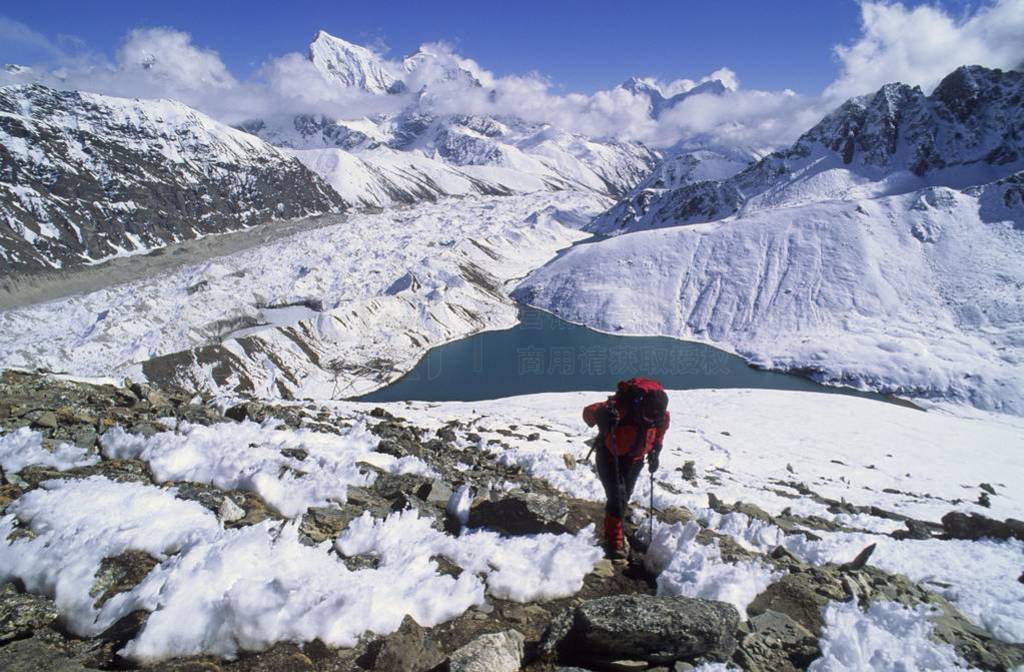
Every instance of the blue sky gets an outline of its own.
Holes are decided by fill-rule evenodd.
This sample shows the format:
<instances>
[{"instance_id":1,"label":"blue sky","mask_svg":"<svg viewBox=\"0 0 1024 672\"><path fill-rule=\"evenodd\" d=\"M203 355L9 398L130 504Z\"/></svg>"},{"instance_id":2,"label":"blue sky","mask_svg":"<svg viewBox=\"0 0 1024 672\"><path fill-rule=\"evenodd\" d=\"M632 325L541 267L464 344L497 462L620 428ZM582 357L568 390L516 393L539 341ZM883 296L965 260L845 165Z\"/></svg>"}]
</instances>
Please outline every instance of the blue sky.
<instances>
[{"instance_id":1,"label":"blue sky","mask_svg":"<svg viewBox=\"0 0 1024 672\"><path fill-rule=\"evenodd\" d=\"M111 57L129 29L164 25L190 34L197 46L215 50L234 75L244 78L265 61L290 51L301 51L319 27L353 42L386 46L392 58L411 52L422 42L445 40L499 76L536 71L550 78L557 90L587 92L609 87L632 75L647 75L669 80L679 77L697 78L725 65L735 71L745 88L776 90L790 88L807 95L818 94L839 75L840 65L832 52L833 45L853 43L861 33L860 7L855 0L739 0L732 2L691 1L630 3L589 0L497 2L324 2L214 1L141 2L137 0L111 0L99 3L41 1L10 3L0 14L73 51L75 44ZM47 60L51 50L32 39L0 39L0 62L30 63ZM979 4L950 0L938 4L953 17L962 16Z\"/></svg>"}]
</instances>

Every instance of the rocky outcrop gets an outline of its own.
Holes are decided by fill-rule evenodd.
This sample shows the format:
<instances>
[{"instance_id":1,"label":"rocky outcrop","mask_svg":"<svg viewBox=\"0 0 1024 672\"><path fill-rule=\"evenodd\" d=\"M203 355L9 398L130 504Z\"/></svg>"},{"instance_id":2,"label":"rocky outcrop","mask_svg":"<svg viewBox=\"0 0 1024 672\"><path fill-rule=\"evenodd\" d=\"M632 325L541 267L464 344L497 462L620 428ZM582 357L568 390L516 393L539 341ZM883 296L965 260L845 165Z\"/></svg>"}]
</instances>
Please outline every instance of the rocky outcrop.
<instances>
[{"instance_id":1,"label":"rocky outcrop","mask_svg":"<svg viewBox=\"0 0 1024 672\"><path fill-rule=\"evenodd\" d=\"M602 664L624 660L639 660L651 664L663 664L678 661L728 661L736 646L735 634L741 618L733 606L724 603L692 598L643 595L617 595L587 601L563 613L554 620L541 643L542 652L565 663Z\"/></svg>"},{"instance_id":2,"label":"rocky outcrop","mask_svg":"<svg viewBox=\"0 0 1024 672\"><path fill-rule=\"evenodd\" d=\"M948 536L952 538L974 540L983 538L1024 540L1024 521L1013 519L1007 519L1003 521L994 520L975 513L970 514L954 511L943 516L942 521L943 529Z\"/></svg>"},{"instance_id":3,"label":"rocky outcrop","mask_svg":"<svg viewBox=\"0 0 1024 672\"><path fill-rule=\"evenodd\" d=\"M31 273L86 264L121 253L142 251L211 233L240 229L274 219L293 218L343 210L342 198L319 177L294 158L251 135L232 129L182 104L168 100L152 101L131 100L78 92L58 91L35 84L0 89L0 273Z\"/></svg>"},{"instance_id":4,"label":"rocky outcrop","mask_svg":"<svg viewBox=\"0 0 1024 672\"><path fill-rule=\"evenodd\" d=\"M482 635L455 651L447 661L448 672L516 672L520 669L524 654L524 636L516 630L508 630L502 632Z\"/></svg>"},{"instance_id":5,"label":"rocky outcrop","mask_svg":"<svg viewBox=\"0 0 1024 672\"><path fill-rule=\"evenodd\" d=\"M433 669L443 662L444 658L430 634L408 615L396 632L369 645L367 653L357 662L368 670L384 672L426 672Z\"/></svg>"},{"instance_id":6,"label":"rocky outcrop","mask_svg":"<svg viewBox=\"0 0 1024 672\"><path fill-rule=\"evenodd\" d=\"M469 527L485 527L509 535L537 534L546 532L559 533L568 531L565 525L569 510L564 500L553 496L547 496L534 493L512 493L495 500L484 500L474 503L470 511L469 520Z\"/></svg>"}]
</instances>

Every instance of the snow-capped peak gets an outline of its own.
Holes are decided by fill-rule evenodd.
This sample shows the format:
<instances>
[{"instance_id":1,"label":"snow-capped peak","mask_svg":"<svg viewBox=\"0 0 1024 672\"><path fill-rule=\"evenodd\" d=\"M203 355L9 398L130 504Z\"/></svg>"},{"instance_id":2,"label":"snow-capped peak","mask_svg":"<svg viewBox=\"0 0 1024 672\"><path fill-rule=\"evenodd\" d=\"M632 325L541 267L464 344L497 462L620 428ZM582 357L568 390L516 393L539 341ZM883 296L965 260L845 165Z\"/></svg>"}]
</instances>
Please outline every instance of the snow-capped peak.
<instances>
[{"instance_id":1,"label":"snow-capped peak","mask_svg":"<svg viewBox=\"0 0 1024 672\"><path fill-rule=\"evenodd\" d=\"M665 91L654 78L631 77L621 84L621 88L637 96L646 96L650 102L650 117L657 119L666 110L673 108L687 98L700 94L722 95L733 88L719 79L709 79L668 97Z\"/></svg>"},{"instance_id":2,"label":"snow-capped peak","mask_svg":"<svg viewBox=\"0 0 1024 672\"><path fill-rule=\"evenodd\" d=\"M309 58L317 69L330 81L347 88L357 88L373 94L400 93L405 87L403 82L391 73L389 63L367 48L349 42L320 30L309 46Z\"/></svg>"},{"instance_id":3,"label":"snow-capped peak","mask_svg":"<svg viewBox=\"0 0 1024 672\"><path fill-rule=\"evenodd\" d=\"M408 74L407 83L413 90L430 84L446 82L457 82L473 87L480 87L490 78L475 63L452 52L444 44L423 44L412 54L404 59L402 65L403 70Z\"/></svg>"}]
</instances>

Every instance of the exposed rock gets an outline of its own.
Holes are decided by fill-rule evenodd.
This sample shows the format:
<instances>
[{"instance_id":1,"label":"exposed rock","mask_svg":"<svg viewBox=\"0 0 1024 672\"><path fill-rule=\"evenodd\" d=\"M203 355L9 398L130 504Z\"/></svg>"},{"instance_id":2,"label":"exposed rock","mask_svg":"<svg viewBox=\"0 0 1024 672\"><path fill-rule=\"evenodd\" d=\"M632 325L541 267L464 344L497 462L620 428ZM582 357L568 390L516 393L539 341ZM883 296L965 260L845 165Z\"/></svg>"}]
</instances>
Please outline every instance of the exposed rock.
<instances>
[{"instance_id":1,"label":"exposed rock","mask_svg":"<svg viewBox=\"0 0 1024 672\"><path fill-rule=\"evenodd\" d=\"M248 419L254 422L263 422L267 417L265 406L257 402L245 402L229 408L224 412L225 417L240 422Z\"/></svg>"},{"instance_id":2,"label":"exposed rock","mask_svg":"<svg viewBox=\"0 0 1024 672\"><path fill-rule=\"evenodd\" d=\"M900 539L926 540L933 538L933 529L937 528L941 531L941 527L933 524L918 520L908 520L904 522L907 530L896 530L890 534L893 538Z\"/></svg>"},{"instance_id":3,"label":"exposed rock","mask_svg":"<svg viewBox=\"0 0 1024 672\"><path fill-rule=\"evenodd\" d=\"M542 640L540 649L543 654L556 656L560 662L584 664L605 663L610 661L642 659L651 663L667 663L682 659L728 660L736 646L734 635L740 620L735 608L725 603L693 598L627 594L593 599L561 614L553 620Z\"/></svg>"},{"instance_id":4,"label":"exposed rock","mask_svg":"<svg viewBox=\"0 0 1024 672\"><path fill-rule=\"evenodd\" d=\"M13 501L23 493L22 487L11 483L0 485L0 514L4 511L9 503Z\"/></svg>"},{"instance_id":5,"label":"exposed rock","mask_svg":"<svg viewBox=\"0 0 1024 672\"><path fill-rule=\"evenodd\" d=\"M752 601L746 611L752 616L757 616L770 610L787 615L816 636L820 635L823 624L822 609L830 600L845 601L848 596L841 583L819 580L827 577L820 573L803 572L796 574L789 574L772 584Z\"/></svg>"},{"instance_id":6,"label":"exposed rock","mask_svg":"<svg viewBox=\"0 0 1024 672\"><path fill-rule=\"evenodd\" d=\"M1024 540L1024 521L1013 519L1007 519L1002 522L974 513L969 514L957 511L953 511L942 517L942 524L946 534L953 538L974 540L986 537L998 539L1007 539L1012 538Z\"/></svg>"},{"instance_id":7,"label":"exposed rock","mask_svg":"<svg viewBox=\"0 0 1024 672\"><path fill-rule=\"evenodd\" d=\"M66 651L52 643L34 637L12 642L0 648L0 668L6 672L85 672L88 668L72 658Z\"/></svg>"},{"instance_id":8,"label":"exposed rock","mask_svg":"<svg viewBox=\"0 0 1024 672\"><path fill-rule=\"evenodd\" d=\"M9 641L30 636L33 630L44 627L57 619L58 611L53 601L40 596L26 593L19 593L11 583L5 583L0 588L0 646Z\"/></svg>"},{"instance_id":9,"label":"exposed rock","mask_svg":"<svg viewBox=\"0 0 1024 672\"><path fill-rule=\"evenodd\" d=\"M426 477L415 474L397 474L381 473L371 487L378 495L391 502L404 495L411 495L425 501L432 491L432 480Z\"/></svg>"},{"instance_id":10,"label":"exposed rock","mask_svg":"<svg viewBox=\"0 0 1024 672\"><path fill-rule=\"evenodd\" d=\"M657 511L656 515L658 519L667 524L680 523L684 525L694 519L692 512L687 509L682 507L673 506Z\"/></svg>"},{"instance_id":11,"label":"exposed rock","mask_svg":"<svg viewBox=\"0 0 1024 672\"><path fill-rule=\"evenodd\" d=\"M605 579L613 577L615 573L615 571L611 560L604 558L596 563L592 572L595 576Z\"/></svg>"},{"instance_id":12,"label":"exposed rock","mask_svg":"<svg viewBox=\"0 0 1024 672\"><path fill-rule=\"evenodd\" d=\"M346 488L346 499L347 503L364 510L370 511L374 517L384 517L391 509L391 503L374 490L369 488L357 486L350 486Z\"/></svg>"},{"instance_id":13,"label":"exposed rock","mask_svg":"<svg viewBox=\"0 0 1024 672\"><path fill-rule=\"evenodd\" d=\"M449 672L516 672L520 669L524 653L524 636L516 630L507 630L499 633L482 635L457 650L449 657L448 664Z\"/></svg>"},{"instance_id":14,"label":"exposed rock","mask_svg":"<svg viewBox=\"0 0 1024 672\"><path fill-rule=\"evenodd\" d=\"M97 598L94 605L98 610L107 600L120 593L129 591L139 583L159 564L157 560L144 551L134 550L129 550L117 556L104 558L100 563L95 575L94 583L89 592L90 596Z\"/></svg>"},{"instance_id":15,"label":"exposed rock","mask_svg":"<svg viewBox=\"0 0 1024 672\"><path fill-rule=\"evenodd\" d=\"M547 533L563 533L567 531L565 524L569 512L567 504L560 498L534 493L511 493L496 501L484 500L474 503L470 511L469 520L469 527L485 527L509 535L518 535Z\"/></svg>"},{"instance_id":16,"label":"exposed rock","mask_svg":"<svg viewBox=\"0 0 1024 672\"><path fill-rule=\"evenodd\" d=\"M223 523L227 524L236 522L245 518L246 514L245 510L240 507L229 497L225 497L222 501L217 513L218 519Z\"/></svg>"},{"instance_id":17,"label":"exposed rock","mask_svg":"<svg viewBox=\"0 0 1024 672\"><path fill-rule=\"evenodd\" d=\"M57 426L57 415L52 411L47 410L40 413L33 419L32 426L36 428L51 429L55 429Z\"/></svg>"},{"instance_id":18,"label":"exposed rock","mask_svg":"<svg viewBox=\"0 0 1024 672\"><path fill-rule=\"evenodd\" d=\"M136 482L148 484L152 482L152 477L145 463L137 460L104 460L92 465L77 467L63 471L48 467L29 466L21 470L17 476L31 488L35 488L43 481L53 479L83 479L95 476L101 476L117 482Z\"/></svg>"},{"instance_id":19,"label":"exposed rock","mask_svg":"<svg viewBox=\"0 0 1024 672\"><path fill-rule=\"evenodd\" d=\"M362 666L368 669L383 672L427 672L444 661L444 657L431 637L412 617L406 616L398 630L390 635L374 642L364 658L359 661Z\"/></svg>"},{"instance_id":20,"label":"exposed rock","mask_svg":"<svg viewBox=\"0 0 1024 672\"><path fill-rule=\"evenodd\" d=\"M294 644L288 643L280 643L265 651L243 657L235 667L246 672L312 672L318 668L311 658L304 651Z\"/></svg>"},{"instance_id":21,"label":"exposed rock","mask_svg":"<svg viewBox=\"0 0 1024 672\"><path fill-rule=\"evenodd\" d=\"M226 518L220 518L226 527L239 527L256 524L268 519L277 519L282 516L272 510L256 493L239 490L223 490L208 484L189 482L172 482L177 492L177 498L194 501L221 517L222 512L228 514ZM239 517L235 509L240 509L244 514Z\"/></svg>"},{"instance_id":22,"label":"exposed rock","mask_svg":"<svg viewBox=\"0 0 1024 672\"><path fill-rule=\"evenodd\" d=\"M817 640L811 632L785 614L770 610L750 619L750 633L742 638L733 660L743 669L749 672L792 672L805 669L810 663L821 655Z\"/></svg>"},{"instance_id":23,"label":"exposed rock","mask_svg":"<svg viewBox=\"0 0 1024 672\"><path fill-rule=\"evenodd\" d=\"M319 507L310 507L303 516L299 526L300 539L316 544L329 540L333 540L347 527L350 522L359 516L363 512L357 507L347 504L343 506L334 505Z\"/></svg>"},{"instance_id":24,"label":"exposed rock","mask_svg":"<svg viewBox=\"0 0 1024 672\"><path fill-rule=\"evenodd\" d=\"M843 564L840 568L843 570L858 570L864 567L878 545L873 543L864 548L852 561Z\"/></svg>"}]
</instances>

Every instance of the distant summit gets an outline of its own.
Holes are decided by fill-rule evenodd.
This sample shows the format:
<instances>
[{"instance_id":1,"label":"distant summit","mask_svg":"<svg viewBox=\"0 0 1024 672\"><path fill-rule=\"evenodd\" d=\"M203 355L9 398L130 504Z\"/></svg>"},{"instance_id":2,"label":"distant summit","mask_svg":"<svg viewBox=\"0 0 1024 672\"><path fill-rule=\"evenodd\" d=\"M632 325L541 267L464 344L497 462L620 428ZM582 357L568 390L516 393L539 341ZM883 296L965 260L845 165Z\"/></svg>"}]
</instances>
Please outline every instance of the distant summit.
<instances>
[{"instance_id":1,"label":"distant summit","mask_svg":"<svg viewBox=\"0 0 1024 672\"><path fill-rule=\"evenodd\" d=\"M654 80L647 78L632 77L620 85L621 88L636 95L649 97L650 103L650 116L657 120L663 112L674 107L683 101L693 96L702 94L721 95L730 89L721 80L715 79L703 82L685 91L668 96Z\"/></svg>"},{"instance_id":2,"label":"distant summit","mask_svg":"<svg viewBox=\"0 0 1024 672\"><path fill-rule=\"evenodd\" d=\"M309 47L309 58L320 73L330 81L346 88L355 88L374 94L398 93L405 90L404 82L392 73L389 64L375 53L364 47L350 43L321 30L317 34Z\"/></svg>"}]
</instances>

